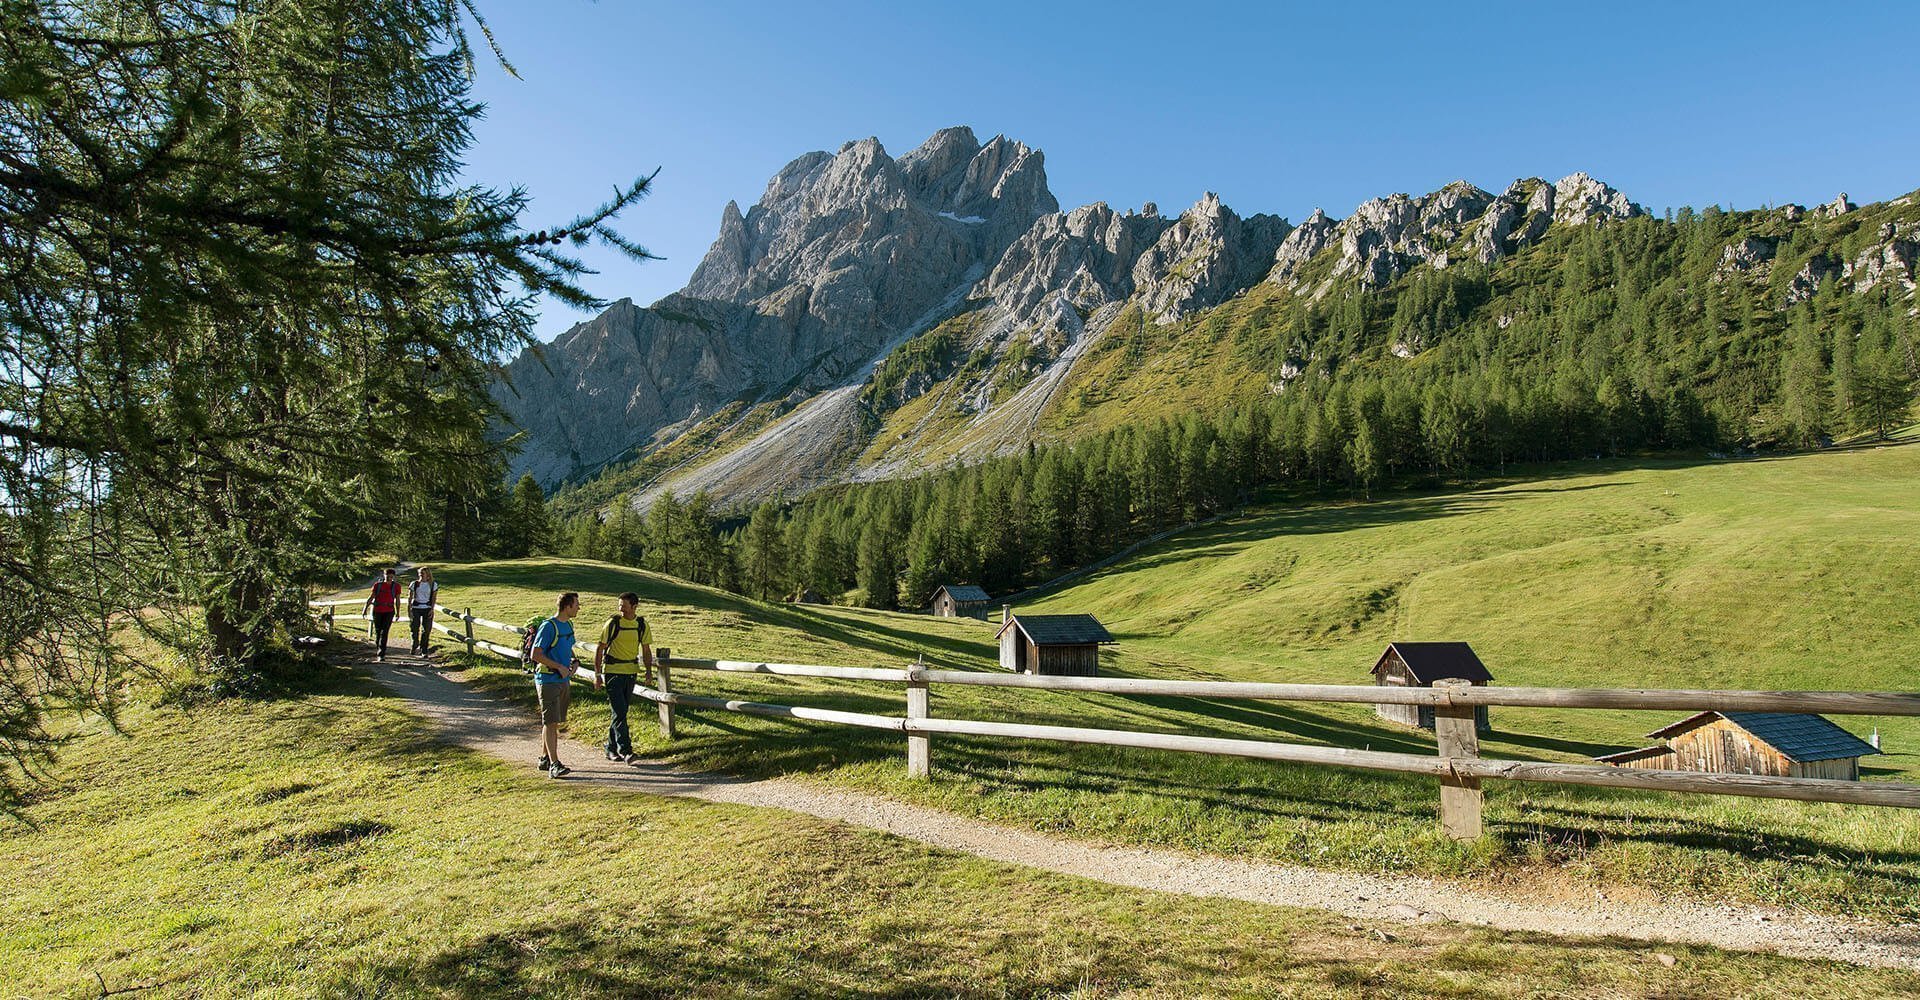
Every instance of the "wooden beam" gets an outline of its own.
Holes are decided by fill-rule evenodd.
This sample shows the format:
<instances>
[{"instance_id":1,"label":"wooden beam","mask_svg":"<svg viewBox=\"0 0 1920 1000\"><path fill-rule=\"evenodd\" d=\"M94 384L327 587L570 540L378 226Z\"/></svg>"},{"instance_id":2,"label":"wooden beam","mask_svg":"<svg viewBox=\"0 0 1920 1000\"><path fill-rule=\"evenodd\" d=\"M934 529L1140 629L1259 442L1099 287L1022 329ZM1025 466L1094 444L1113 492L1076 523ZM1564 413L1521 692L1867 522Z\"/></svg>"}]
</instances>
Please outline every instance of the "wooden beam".
<instances>
[{"instance_id":1,"label":"wooden beam","mask_svg":"<svg viewBox=\"0 0 1920 1000\"><path fill-rule=\"evenodd\" d=\"M1394 689L1365 686L1162 680L1158 679L978 672L946 670L926 671L928 683L1126 694L1176 696L1227 699L1253 699L1368 703L1433 704L1434 698L1430 689Z\"/></svg>"},{"instance_id":2,"label":"wooden beam","mask_svg":"<svg viewBox=\"0 0 1920 1000\"><path fill-rule=\"evenodd\" d=\"M1459 770L1455 761L1479 757L1476 721L1476 706L1456 702L1435 705L1435 729L1440 757L1450 762L1448 771L1440 776L1440 818L1443 832L1452 840L1476 840L1482 835L1482 794L1479 777ZM1443 695L1456 696L1471 684L1465 680L1447 679L1435 683L1434 689Z\"/></svg>"},{"instance_id":3,"label":"wooden beam","mask_svg":"<svg viewBox=\"0 0 1920 1000\"><path fill-rule=\"evenodd\" d=\"M902 718L844 711L733 700L658 691L642 691L641 696L654 701L664 710L676 705L699 708L708 708L769 717L825 722L902 732L906 720Z\"/></svg>"},{"instance_id":4,"label":"wooden beam","mask_svg":"<svg viewBox=\"0 0 1920 1000\"><path fill-rule=\"evenodd\" d=\"M473 624L511 633L518 636L522 636L526 633L524 628L469 615L467 619Z\"/></svg>"},{"instance_id":5,"label":"wooden beam","mask_svg":"<svg viewBox=\"0 0 1920 1000\"><path fill-rule=\"evenodd\" d=\"M1019 738L1204 753L1440 776L1446 772L1446 762L1435 756L1312 745L1184 735L932 718L905 721L908 732L945 733Z\"/></svg>"},{"instance_id":6,"label":"wooden beam","mask_svg":"<svg viewBox=\"0 0 1920 1000\"><path fill-rule=\"evenodd\" d=\"M1698 711L1707 710L1920 716L1920 693L1853 691L1741 691L1637 689L1577 689L1474 686L1456 695L1455 702L1468 705ZM937 670L926 672L929 683L1186 697L1378 704L1438 705L1442 698L1433 688L1242 682L1183 681L1136 678L1057 676Z\"/></svg>"},{"instance_id":7,"label":"wooden beam","mask_svg":"<svg viewBox=\"0 0 1920 1000\"><path fill-rule=\"evenodd\" d=\"M693 660L682 658L674 660L676 668L764 674L771 675L869 680L902 683L909 681L909 670L896 668L870 668L723 660Z\"/></svg>"},{"instance_id":8,"label":"wooden beam","mask_svg":"<svg viewBox=\"0 0 1920 1000\"><path fill-rule=\"evenodd\" d=\"M1747 775L1713 774L1619 768L1608 766L1445 757L1311 745L1167 734L931 718L904 721L909 731L1005 737L1193 752L1440 776L1455 775L1497 779L1700 793L1920 808L1920 785Z\"/></svg>"},{"instance_id":9,"label":"wooden beam","mask_svg":"<svg viewBox=\"0 0 1920 1000\"><path fill-rule=\"evenodd\" d=\"M1481 759L1469 761L1454 758L1457 770L1484 778L1706 794L1714 794L1920 809L1920 785L1902 783L1676 771L1617 767L1601 765Z\"/></svg>"},{"instance_id":10,"label":"wooden beam","mask_svg":"<svg viewBox=\"0 0 1920 1000\"><path fill-rule=\"evenodd\" d=\"M1463 704L1538 707L1595 708L1697 712L1706 710L1907 716L1920 716L1920 693L1864 691L1770 691L1654 689L1590 689L1474 687L1460 694L1457 700Z\"/></svg>"},{"instance_id":11,"label":"wooden beam","mask_svg":"<svg viewBox=\"0 0 1920 1000\"><path fill-rule=\"evenodd\" d=\"M666 739L671 740L677 737L674 712L675 697L673 693L668 662L670 650L664 647L656 651L655 662L659 693L662 697L657 702L658 722L661 734Z\"/></svg>"},{"instance_id":12,"label":"wooden beam","mask_svg":"<svg viewBox=\"0 0 1920 1000\"><path fill-rule=\"evenodd\" d=\"M906 718L908 722L927 718L929 714L929 689L925 677L923 660L908 670ZM930 738L923 732L917 733L910 730L907 737L908 749L907 755L908 773L909 778L927 779L930 775Z\"/></svg>"},{"instance_id":13,"label":"wooden beam","mask_svg":"<svg viewBox=\"0 0 1920 1000\"><path fill-rule=\"evenodd\" d=\"M517 662L520 658L520 650L511 648L484 640L474 639L475 647Z\"/></svg>"}]
</instances>

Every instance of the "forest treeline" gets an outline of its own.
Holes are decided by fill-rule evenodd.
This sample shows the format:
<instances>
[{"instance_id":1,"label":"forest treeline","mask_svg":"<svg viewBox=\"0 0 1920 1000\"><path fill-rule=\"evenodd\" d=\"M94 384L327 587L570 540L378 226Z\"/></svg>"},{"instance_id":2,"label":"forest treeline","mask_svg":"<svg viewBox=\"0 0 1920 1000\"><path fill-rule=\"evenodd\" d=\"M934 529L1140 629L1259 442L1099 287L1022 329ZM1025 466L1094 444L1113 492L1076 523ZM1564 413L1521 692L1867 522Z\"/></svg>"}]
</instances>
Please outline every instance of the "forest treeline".
<instances>
[{"instance_id":1,"label":"forest treeline","mask_svg":"<svg viewBox=\"0 0 1920 1000\"><path fill-rule=\"evenodd\" d=\"M1678 219L1586 229L1562 245L1552 274L1494 276L1480 268L1422 272L1388 296L1354 294L1316 304L1292 297L1236 326L1196 324L1202 335L1233 338L1245 362L1271 366L1274 391L1213 412L1185 414L911 479L849 486L722 511L705 495L660 499L643 515L625 501L550 529L551 550L649 568L771 599L803 592L884 608L922 608L942 582L978 583L997 595L1022 589L1098 560L1156 532L1213 515L1275 488L1369 493L1388 482L1453 480L1503 472L1514 463L1755 447L1817 447L1847 432L1883 435L1905 420L1912 397L1920 331L1903 288L1856 295L1829 282L1786 309L1755 308L1763 293L1735 279L1716 280L1713 262L1738 225L1727 214L1685 214ZM530 503L539 490L527 479L517 492Z\"/></svg>"}]
</instances>

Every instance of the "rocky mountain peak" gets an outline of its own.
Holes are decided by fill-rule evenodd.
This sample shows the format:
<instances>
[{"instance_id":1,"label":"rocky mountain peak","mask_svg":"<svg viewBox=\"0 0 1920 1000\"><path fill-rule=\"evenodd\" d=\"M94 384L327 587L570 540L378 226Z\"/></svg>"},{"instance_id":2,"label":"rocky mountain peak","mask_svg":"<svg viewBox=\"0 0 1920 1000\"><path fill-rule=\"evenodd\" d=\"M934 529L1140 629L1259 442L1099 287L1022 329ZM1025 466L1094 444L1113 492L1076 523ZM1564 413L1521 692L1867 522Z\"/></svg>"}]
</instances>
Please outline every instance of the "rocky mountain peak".
<instances>
[{"instance_id":1,"label":"rocky mountain peak","mask_svg":"<svg viewBox=\"0 0 1920 1000\"><path fill-rule=\"evenodd\" d=\"M733 202L724 207L717 236L684 290L644 309L626 305L574 329L549 348L547 360L529 354L516 361L496 395L520 427L545 429L515 465L548 483L615 458L697 413L711 412L732 400L776 391L808 393L837 385L866 367L885 346L961 297L1038 217L1057 212L1039 151L1000 135L982 146L968 127L943 128L897 161L874 136L797 157L772 175L758 201L744 212ZM562 400L603 400L591 420L565 420L551 410Z\"/></svg>"},{"instance_id":2,"label":"rocky mountain peak","mask_svg":"<svg viewBox=\"0 0 1920 1000\"><path fill-rule=\"evenodd\" d=\"M1172 223L1155 215L1120 214L1098 201L1066 213L1053 213L1042 217L1008 248L973 294L993 299L1010 328L1077 336L1082 326L1082 317L1108 305L1126 300L1134 294L1133 267L1140 256Z\"/></svg>"},{"instance_id":3,"label":"rocky mountain peak","mask_svg":"<svg viewBox=\"0 0 1920 1000\"><path fill-rule=\"evenodd\" d=\"M1365 202L1336 228L1341 254L1333 269L1334 276L1355 276L1363 287L1382 287L1422 262L1443 268L1451 263L1449 248L1455 246L1498 200L1492 194L1464 181L1455 181L1432 193L1416 198L1401 193Z\"/></svg>"},{"instance_id":4,"label":"rocky mountain peak","mask_svg":"<svg viewBox=\"0 0 1920 1000\"><path fill-rule=\"evenodd\" d=\"M741 217L736 206L722 217L721 231L684 292L692 297L766 305L778 298L782 315L791 310L798 285L808 289L810 302L823 289L844 308L834 311L837 320L852 320L873 306L875 322L904 322L928 305L933 284L944 294L969 268L985 266L1039 215L1057 210L1038 152L1000 136L982 147L968 127L943 129L898 161L874 137L850 141L833 154L813 152L794 160L772 178L758 203Z\"/></svg>"},{"instance_id":5,"label":"rocky mountain peak","mask_svg":"<svg viewBox=\"0 0 1920 1000\"><path fill-rule=\"evenodd\" d=\"M956 177L980 150L981 146L970 126L956 126L940 130L912 151L899 158L899 163L911 189L916 196L927 202L945 203L951 199L951 188L936 189L936 185L943 185Z\"/></svg>"},{"instance_id":6,"label":"rocky mountain peak","mask_svg":"<svg viewBox=\"0 0 1920 1000\"><path fill-rule=\"evenodd\" d=\"M1814 215L1824 218L1836 218L1856 209L1856 205L1850 201L1846 192L1840 192L1832 202L1816 207L1813 211Z\"/></svg>"},{"instance_id":7,"label":"rocky mountain peak","mask_svg":"<svg viewBox=\"0 0 1920 1000\"><path fill-rule=\"evenodd\" d=\"M1644 209L1607 185L1580 171L1550 185L1539 178L1520 178L1498 196L1460 179L1418 199L1399 193L1361 203L1350 217L1335 223L1319 211L1288 235L1277 251L1268 279L1291 287L1309 260L1336 243L1340 251L1331 273L1336 277L1353 277L1364 287L1381 288L1422 263L1441 269L1453 264L1457 253L1486 265L1540 240L1552 224L1579 225L1646 214Z\"/></svg>"},{"instance_id":8,"label":"rocky mountain peak","mask_svg":"<svg viewBox=\"0 0 1920 1000\"><path fill-rule=\"evenodd\" d=\"M1576 172L1556 182L1553 186L1552 210L1554 222L1572 225L1582 225L1589 222L1632 217L1646 214L1645 209L1627 199L1625 195L1583 172Z\"/></svg>"},{"instance_id":9,"label":"rocky mountain peak","mask_svg":"<svg viewBox=\"0 0 1920 1000\"><path fill-rule=\"evenodd\" d=\"M1215 305L1254 283L1270 266L1274 253L1292 228L1283 218L1261 214L1243 220L1209 191L1160 235L1135 264L1131 273L1144 311L1158 323L1167 324L1193 311Z\"/></svg>"},{"instance_id":10,"label":"rocky mountain peak","mask_svg":"<svg viewBox=\"0 0 1920 1000\"><path fill-rule=\"evenodd\" d=\"M1286 236L1276 250L1268 279L1284 286L1291 286L1299 272L1308 262L1328 246L1338 225L1336 221L1329 218L1321 208L1317 207L1308 218Z\"/></svg>"}]
</instances>

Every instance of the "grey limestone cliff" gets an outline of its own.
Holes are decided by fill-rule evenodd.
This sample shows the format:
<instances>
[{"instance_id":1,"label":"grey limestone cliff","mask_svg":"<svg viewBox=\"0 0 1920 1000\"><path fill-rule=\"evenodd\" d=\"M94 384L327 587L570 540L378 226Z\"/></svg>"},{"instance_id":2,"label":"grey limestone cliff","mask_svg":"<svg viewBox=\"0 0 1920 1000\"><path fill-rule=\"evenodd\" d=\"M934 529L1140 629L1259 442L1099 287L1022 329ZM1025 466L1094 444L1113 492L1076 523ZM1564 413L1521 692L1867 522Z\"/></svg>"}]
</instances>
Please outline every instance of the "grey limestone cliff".
<instances>
[{"instance_id":1,"label":"grey limestone cliff","mask_svg":"<svg viewBox=\"0 0 1920 1000\"><path fill-rule=\"evenodd\" d=\"M966 127L943 130L897 161L873 138L798 157L774 175L757 203L744 213L732 202L723 209L718 236L683 291L644 308L625 300L510 364L495 394L512 423L528 435L514 466L550 485L651 444L734 401L804 395L840 384L869 364L875 353L975 281L1040 217L1057 211L1039 151L999 136L982 146Z\"/></svg>"},{"instance_id":2,"label":"grey limestone cliff","mask_svg":"<svg viewBox=\"0 0 1920 1000\"><path fill-rule=\"evenodd\" d=\"M1275 252L1292 227L1284 219L1264 214L1242 219L1221 203L1217 195L1209 191L1158 238L1133 266L1133 277L1144 312L1158 323L1169 323L1196 310L1216 305L1255 282L1271 267Z\"/></svg>"}]
</instances>

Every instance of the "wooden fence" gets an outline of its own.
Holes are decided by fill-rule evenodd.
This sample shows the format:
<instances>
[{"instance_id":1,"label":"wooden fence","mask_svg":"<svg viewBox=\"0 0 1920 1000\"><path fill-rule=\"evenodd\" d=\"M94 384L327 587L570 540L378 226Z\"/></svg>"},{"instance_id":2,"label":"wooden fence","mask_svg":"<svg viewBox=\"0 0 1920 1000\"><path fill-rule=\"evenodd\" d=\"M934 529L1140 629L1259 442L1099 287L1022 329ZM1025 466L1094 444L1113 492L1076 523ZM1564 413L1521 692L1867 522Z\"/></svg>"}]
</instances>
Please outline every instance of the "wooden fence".
<instances>
[{"instance_id":1,"label":"wooden fence","mask_svg":"<svg viewBox=\"0 0 1920 1000\"><path fill-rule=\"evenodd\" d=\"M929 669L919 662L898 669L675 658L657 650L657 687L640 687L635 693L657 704L662 734L672 739L676 706L896 731L905 736L909 776L929 777L934 735L966 735L1168 750L1426 775L1438 779L1442 830L1453 839L1474 839L1482 835L1482 780L1491 779L1913 808L1920 808L1920 784L1620 768L1606 765L1481 758L1473 710L1478 706L1648 710L1792 712L1920 717L1920 693L1825 691L1769 691L1494 687L1447 680L1428 688L1053 676ZM1431 755L1250 739L940 718L931 715L930 692L935 684L1215 699L1432 706L1438 753ZM904 715L896 716L698 696L673 690L669 668L899 684L905 687ZM518 660L522 629L443 606L439 609L461 623L461 629L437 625L435 630L462 642L467 649ZM513 648L473 636L475 625L514 634ZM335 606L362 604L356 600L315 603L323 624L333 627ZM580 660L589 660L597 644L586 643Z\"/></svg>"}]
</instances>

